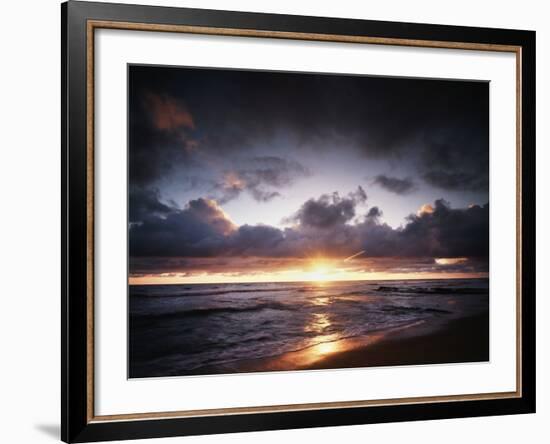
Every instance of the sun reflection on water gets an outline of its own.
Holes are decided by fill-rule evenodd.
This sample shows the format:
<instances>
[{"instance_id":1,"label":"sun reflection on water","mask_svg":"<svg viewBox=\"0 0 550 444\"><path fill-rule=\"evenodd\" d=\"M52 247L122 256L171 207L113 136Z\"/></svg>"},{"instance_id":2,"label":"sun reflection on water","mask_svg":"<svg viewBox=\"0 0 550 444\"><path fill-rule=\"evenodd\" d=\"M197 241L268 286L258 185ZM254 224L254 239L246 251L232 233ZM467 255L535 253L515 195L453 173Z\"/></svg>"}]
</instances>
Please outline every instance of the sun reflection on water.
<instances>
[{"instance_id":1,"label":"sun reflection on water","mask_svg":"<svg viewBox=\"0 0 550 444\"><path fill-rule=\"evenodd\" d=\"M321 333L327 328L331 326L330 318L327 314L323 313L314 313L310 322L304 326L304 331L308 332Z\"/></svg>"},{"instance_id":2,"label":"sun reflection on water","mask_svg":"<svg viewBox=\"0 0 550 444\"><path fill-rule=\"evenodd\" d=\"M328 305L332 302L330 297L316 297L311 300L312 305L320 306L324 306Z\"/></svg>"},{"instance_id":3,"label":"sun reflection on water","mask_svg":"<svg viewBox=\"0 0 550 444\"><path fill-rule=\"evenodd\" d=\"M303 354L302 359L309 362L314 362L325 356L340 350L341 346L339 340L341 336L337 333L326 334L327 331L332 325L331 319L328 313L313 313L309 321L304 327L304 331L317 334L312 340L313 345L303 350ZM315 298L321 303L316 303L316 305L327 305L329 302L329 298Z\"/></svg>"}]
</instances>

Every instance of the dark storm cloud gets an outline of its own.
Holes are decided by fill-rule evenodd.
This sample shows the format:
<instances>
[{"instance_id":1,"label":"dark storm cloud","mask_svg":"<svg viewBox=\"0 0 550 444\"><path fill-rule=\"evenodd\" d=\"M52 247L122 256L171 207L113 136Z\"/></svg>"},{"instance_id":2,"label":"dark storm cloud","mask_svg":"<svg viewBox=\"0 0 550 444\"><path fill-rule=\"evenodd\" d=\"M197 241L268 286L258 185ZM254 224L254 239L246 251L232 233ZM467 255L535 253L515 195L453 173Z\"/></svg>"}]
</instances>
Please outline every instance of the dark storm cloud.
<instances>
[{"instance_id":1,"label":"dark storm cloud","mask_svg":"<svg viewBox=\"0 0 550 444\"><path fill-rule=\"evenodd\" d=\"M385 175L379 175L374 179L374 183L379 185L388 191L398 194L402 195L407 194L413 191L415 187L414 181L410 178L404 178L402 179Z\"/></svg>"},{"instance_id":2,"label":"dark storm cloud","mask_svg":"<svg viewBox=\"0 0 550 444\"><path fill-rule=\"evenodd\" d=\"M366 216L368 218L377 218L382 216L382 211L376 206L370 208Z\"/></svg>"},{"instance_id":3,"label":"dark storm cloud","mask_svg":"<svg viewBox=\"0 0 550 444\"><path fill-rule=\"evenodd\" d=\"M267 202L280 195L278 189L288 187L294 183L297 179L308 176L310 174L307 168L295 161L275 156L258 156L246 160L240 163L241 167L234 170L230 170L225 172L221 181L215 184L215 188L222 194L216 199L221 205L238 197L243 191L248 191L253 198L259 202Z\"/></svg>"},{"instance_id":4,"label":"dark storm cloud","mask_svg":"<svg viewBox=\"0 0 550 444\"><path fill-rule=\"evenodd\" d=\"M129 162L129 177L130 187L146 187L169 174L183 165L190 171L199 165L193 151L197 150L198 143L194 118L183 101L169 94L152 92L148 89L137 88L130 75L129 112L129 148L128 152Z\"/></svg>"},{"instance_id":5,"label":"dark storm cloud","mask_svg":"<svg viewBox=\"0 0 550 444\"><path fill-rule=\"evenodd\" d=\"M366 202L367 196L362 187L358 187L357 191L348 194L346 197L342 197L336 192L331 195L323 195L317 199L311 199L304 203L297 213L288 220L292 222L296 222L302 226L307 226L317 228L328 228L337 225L341 225L351 220L356 214L355 208L357 204Z\"/></svg>"},{"instance_id":6,"label":"dark storm cloud","mask_svg":"<svg viewBox=\"0 0 550 444\"><path fill-rule=\"evenodd\" d=\"M176 167L188 172L201 166L198 156L227 157L251 154L261 146L265 151L306 146L316 150L334 150L343 145L353 147L367 158L398 159L404 162L431 186L445 189L486 191L488 180L488 83L478 82L337 75L326 75L249 71L131 66L130 71L130 181L141 184L150 183ZM281 148L273 142L282 138L287 148Z\"/></svg>"},{"instance_id":7,"label":"dark storm cloud","mask_svg":"<svg viewBox=\"0 0 550 444\"><path fill-rule=\"evenodd\" d=\"M431 185L447 190L466 190L471 191L488 190L489 183L488 182L489 178L484 175L479 175L475 173L471 173L459 171L431 170L422 175L425 181Z\"/></svg>"},{"instance_id":8,"label":"dark storm cloud","mask_svg":"<svg viewBox=\"0 0 550 444\"><path fill-rule=\"evenodd\" d=\"M228 241L225 247L231 255L242 256L277 256L276 251L285 241L284 232L274 227L263 225L249 226L251 225L244 225L240 227Z\"/></svg>"},{"instance_id":9,"label":"dark storm cloud","mask_svg":"<svg viewBox=\"0 0 550 444\"><path fill-rule=\"evenodd\" d=\"M132 270L132 277L159 274L164 276L185 275L191 275L195 273L214 272L220 271L234 273L242 272L245 270L249 273L257 272L260 269L270 270L279 269L287 269L296 264L294 259L282 258L264 258L252 256L248 258L232 259L214 257L208 258L157 257L130 257L130 270Z\"/></svg>"},{"instance_id":10,"label":"dark storm cloud","mask_svg":"<svg viewBox=\"0 0 550 444\"><path fill-rule=\"evenodd\" d=\"M129 210L129 222L133 223L142 221L150 217L154 217L162 215L166 215L177 210L173 207L168 205L160 201L159 190L152 188L151 189L145 188L131 187L129 194L129 202L128 206Z\"/></svg>"},{"instance_id":11,"label":"dark storm cloud","mask_svg":"<svg viewBox=\"0 0 550 444\"><path fill-rule=\"evenodd\" d=\"M424 160L424 164L420 172L422 177L428 184L445 190L474 191L488 191L489 185L489 160L488 137L488 124L487 130L482 136L477 132L477 137L470 133L471 129L467 128L454 131L453 137L445 136L440 136L441 141L428 141L421 152Z\"/></svg>"},{"instance_id":12,"label":"dark storm cloud","mask_svg":"<svg viewBox=\"0 0 550 444\"><path fill-rule=\"evenodd\" d=\"M191 201L185 209L150 218L130 228L130 255L134 257L246 257L251 256L277 258L286 257L300 258L313 254L321 254L331 257L346 257L364 249L366 257L395 257L488 258L489 205L457 209L452 208L443 200L437 200L428 210L409 215L405 226L395 229L379 221L380 211L377 207L370 208L361 221L349 223L356 215L356 205L367 198L360 189L355 194L343 198L335 194L306 202L296 214L296 225L283 230L265 225L245 225L237 227L213 200L201 199Z\"/></svg>"},{"instance_id":13,"label":"dark storm cloud","mask_svg":"<svg viewBox=\"0 0 550 444\"><path fill-rule=\"evenodd\" d=\"M474 205L464 209L453 209L443 200L437 200L433 208L433 212L419 215L409 215L408 222L400 233L400 238L404 240L401 250L403 255L415 255L420 250L432 252L431 256L446 257L488 257L489 251L489 205L480 206Z\"/></svg>"},{"instance_id":14,"label":"dark storm cloud","mask_svg":"<svg viewBox=\"0 0 550 444\"><path fill-rule=\"evenodd\" d=\"M189 202L185 209L172 212L164 217L158 216L149 217L138 224L131 226L129 239L130 247L130 255L143 256L211 256L218 253L221 246L225 245L226 240L237 228L214 201L200 198Z\"/></svg>"},{"instance_id":15,"label":"dark storm cloud","mask_svg":"<svg viewBox=\"0 0 550 444\"><path fill-rule=\"evenodd\" d=\"M170 131L175 131L182 128L194 129L195 125L194 120L183 102L166 95L160 95L152 93L145 94L145 102L149 111L149 115L155 128L161 131L165 130Z\"/></svg>"}]
</instances>

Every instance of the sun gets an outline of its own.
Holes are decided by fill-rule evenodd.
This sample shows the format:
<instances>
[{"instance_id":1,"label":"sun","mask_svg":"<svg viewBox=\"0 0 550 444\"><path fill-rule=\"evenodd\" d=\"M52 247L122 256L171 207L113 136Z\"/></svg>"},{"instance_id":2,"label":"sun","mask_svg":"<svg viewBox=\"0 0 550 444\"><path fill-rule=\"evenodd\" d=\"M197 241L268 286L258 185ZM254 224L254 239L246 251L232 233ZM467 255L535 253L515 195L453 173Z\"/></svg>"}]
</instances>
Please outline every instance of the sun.
<instances>
[{"instance_id":1,"label":"sun","mask_svg":"<svg viewBox=\"0 0 550 444\"><path fill-rule=\"evenodd\" d=\"M329 269L326 267L317 267L312 270L311 275L311 280L316 281L323 282L329 280Z\"/></svg>"},{"instance_id":2,"label":"sun","mask_svg":"<svg viewBox=\"0 0 550 444\"><path fill-rule=\"evenodd\" d=\"M316 259L311 262L309 270L307 274L308 276L308 280L318 282L323 282L330 281L333 276L334 269L331 265L328 260L324 259Z\"/></svg>"}]
</instances>

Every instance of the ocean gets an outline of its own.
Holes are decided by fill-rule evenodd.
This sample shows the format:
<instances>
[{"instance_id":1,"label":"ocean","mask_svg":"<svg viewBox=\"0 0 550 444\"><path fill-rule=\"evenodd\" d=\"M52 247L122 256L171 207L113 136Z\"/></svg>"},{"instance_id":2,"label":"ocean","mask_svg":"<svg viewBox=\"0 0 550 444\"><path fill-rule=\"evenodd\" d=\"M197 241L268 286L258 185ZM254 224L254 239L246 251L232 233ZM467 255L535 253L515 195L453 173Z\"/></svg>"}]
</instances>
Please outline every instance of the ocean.
<instances>
[{"instance_id":1,"label":"ocean","mask_svg":"<svg viewBox=\"0 0 550 444\"><path fill-rule=\"evenodd\" d=\"M217 373L216 367L227 368L228 363L268 358L344 339L366 337L376 332L390 330L418 323L442 325L451 320L487 312L489 307L489 279L451 279L445 280L415 280L328 282L159 285L129 286L129 378L191 375Z\"/></svg>"}]
</instances>

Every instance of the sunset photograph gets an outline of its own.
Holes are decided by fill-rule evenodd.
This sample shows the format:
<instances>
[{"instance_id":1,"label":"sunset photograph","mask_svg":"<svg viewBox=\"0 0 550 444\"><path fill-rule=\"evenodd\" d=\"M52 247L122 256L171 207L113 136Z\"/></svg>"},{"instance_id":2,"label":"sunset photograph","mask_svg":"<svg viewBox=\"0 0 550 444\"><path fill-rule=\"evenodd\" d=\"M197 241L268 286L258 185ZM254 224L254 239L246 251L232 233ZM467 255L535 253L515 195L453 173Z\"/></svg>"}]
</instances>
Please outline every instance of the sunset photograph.
<instances>
[{"instance_id":1,"label":"sunset photograph","mask_svg":"<svg viewBox=\"0 0 550 444\"><path fill-rule=\"evenodd\" d=\"M482 81L144 65L128 65L128 378L136 378L334 369L477 362L489 361L489 83Z\"/></svg>"}]
</instances>

